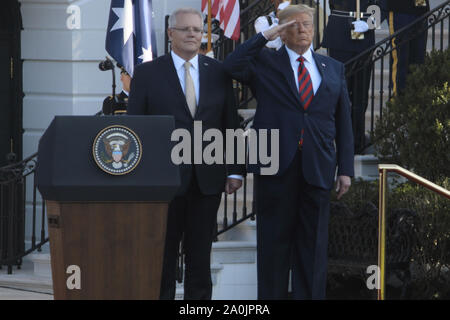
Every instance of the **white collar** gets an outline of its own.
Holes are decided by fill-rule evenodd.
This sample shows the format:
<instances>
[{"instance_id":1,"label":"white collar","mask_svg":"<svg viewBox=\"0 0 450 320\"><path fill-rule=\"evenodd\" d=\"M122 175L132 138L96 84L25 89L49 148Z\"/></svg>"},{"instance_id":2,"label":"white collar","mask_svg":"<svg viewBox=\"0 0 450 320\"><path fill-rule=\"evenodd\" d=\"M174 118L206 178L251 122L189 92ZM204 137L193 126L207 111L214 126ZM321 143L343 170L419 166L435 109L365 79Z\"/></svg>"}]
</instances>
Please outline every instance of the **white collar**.
<instances>
[{"instance_id":1,"label":"white collar","mask_svg":"<svg viewBox=\"0 0 450 320\"><path fill-rule=\"evenodd\" d=\"M301 56L300 55L291 49L286 46L285 47L291 61L295 61ZM305 53L301 55L302 57L303 56L306 61L310 63L313 63L312 49L308 49Z\"/></svg>"},{"instance_id":2,"label":"white collar","mask_svg":"<svg viewBox=\"0 0 450 320\"><path fill-rule=\"evenodd\" d=\"M171 55L174 63L175 69L178 70L182 67L184 68L184 64L186 61L182 58L172 51L171 50ZM198 70L198 54L188 61L190 62L192 67L196 70Z\"/></svg>"}]
</instances>

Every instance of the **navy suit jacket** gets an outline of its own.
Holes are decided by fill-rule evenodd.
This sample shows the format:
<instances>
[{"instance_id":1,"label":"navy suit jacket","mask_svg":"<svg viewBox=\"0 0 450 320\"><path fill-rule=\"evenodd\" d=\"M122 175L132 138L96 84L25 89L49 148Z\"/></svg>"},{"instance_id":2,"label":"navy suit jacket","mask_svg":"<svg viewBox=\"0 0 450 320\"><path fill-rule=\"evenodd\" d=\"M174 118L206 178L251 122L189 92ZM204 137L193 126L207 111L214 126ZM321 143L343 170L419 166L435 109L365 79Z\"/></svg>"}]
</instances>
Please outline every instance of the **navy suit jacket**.
<instances>
[{"instance_id":1,"label":"navy suit jacket","mask_svg":"<svg viewBox=\"0 0 450 320\"><path fill-rule=\"evenodd\" d=\"M288 54L284 46L277 51L264 48L267 41L262 34L257 34L236 48L224 61L225 70L234 78L249 85L258 103L253 124L253 129L279 129L280 138L279 145L279 170L277 175L281 175L291 163L298 148L302 129L304 129L304 141L302 151L303 174L308 183L326 189L332 189L337 165L339 175L354 176L354 168L353 137L350 110L350 105L347 90L343 64L331 58L313 53L314 58L322 77L322 82L306 112L301 104ZM259 162L255 165L249 165L248 172L259 174L262 166Z\"/></svg>"},{"instance_id":2,"label":"navy suit jacket","mask_svg":"<svg viewBox=\"0 0 450 320\"><path fill-rule=\"evenodd\" d=\"M193 145L194 137L194 120L202 122L202 133L209 129L214 128L220 130L225 138L225 129L235 129L239 127L239 123L235 100L233 92L231 79L224 71L221 62L202 55L198 55L200 85L199 102L194 117L191 115L170 53L151 61L140 65L135 70L132 81L127 113L133 115L172 115L175 119L175 127L189 130L191 137L191 153L193 158L194 149ZM230 164L184 164L180 164L181 185L177 195L182 195L187 191L194 172L201 192L207 195L221 193L224 189L227 174L245 174L245 169L244 165ZM203 150L210 142L203 141Z\"/></svg>"}]
</instances>

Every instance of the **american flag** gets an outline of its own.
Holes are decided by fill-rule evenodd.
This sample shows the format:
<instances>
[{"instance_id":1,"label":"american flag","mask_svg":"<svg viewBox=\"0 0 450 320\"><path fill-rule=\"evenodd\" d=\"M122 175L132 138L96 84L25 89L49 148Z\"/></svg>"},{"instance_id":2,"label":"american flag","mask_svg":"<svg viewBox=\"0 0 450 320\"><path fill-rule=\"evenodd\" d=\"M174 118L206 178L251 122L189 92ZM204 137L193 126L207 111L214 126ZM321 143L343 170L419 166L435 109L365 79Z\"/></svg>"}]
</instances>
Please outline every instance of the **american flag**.
<instances>
[{"instance_id":1,"label":"american flag","mask_svg":"<svg viewBox=\"0 0 450 320\"><path fill-rule=\"evenodd\" d=\"M111 5L106 40L106 50L111 56L115 60L124 67L127 72L132 76L136 65L145 62L150 61L157 56L155 30L153 26L152 15L152 0L111 0Z\"/></svg>"},{"instance_id":2,"label":"american flag","mask_svg":"<svg viewBox=\"0 0 450 320\"><path fill-rule=\"evenodd\" d=\"M220 28L224 31L224 35L227 37L237 41L240 36L240 11L239 0L211 0L211 12L212 16L220 22ZM204 13L208 13L208 0L202 0L202 4L201 8Z\"/></svg>"}]
</instances>

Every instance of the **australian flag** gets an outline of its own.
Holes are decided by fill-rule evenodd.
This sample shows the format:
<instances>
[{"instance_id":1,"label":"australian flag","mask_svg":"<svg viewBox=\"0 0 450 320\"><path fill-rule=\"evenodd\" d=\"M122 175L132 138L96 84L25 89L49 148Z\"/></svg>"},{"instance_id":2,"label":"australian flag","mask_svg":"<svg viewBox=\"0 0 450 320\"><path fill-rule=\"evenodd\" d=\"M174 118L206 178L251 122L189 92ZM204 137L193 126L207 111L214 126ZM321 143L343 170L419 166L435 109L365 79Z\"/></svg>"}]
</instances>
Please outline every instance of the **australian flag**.
<instances>
[{"instance_id":1,"label":"australian flag","mask_svg":"<svg viewBox=\"0 0 450 320\"><path fill-rule=\"evenodd\" d=\"M145 62L150 61L157 56L155 32L153 27L152 10L152 0L111 0L110 12L106 38L106 50L114 60L124 67L127 72L132 76L136 65Z\"/></svg>"}]
</instances>

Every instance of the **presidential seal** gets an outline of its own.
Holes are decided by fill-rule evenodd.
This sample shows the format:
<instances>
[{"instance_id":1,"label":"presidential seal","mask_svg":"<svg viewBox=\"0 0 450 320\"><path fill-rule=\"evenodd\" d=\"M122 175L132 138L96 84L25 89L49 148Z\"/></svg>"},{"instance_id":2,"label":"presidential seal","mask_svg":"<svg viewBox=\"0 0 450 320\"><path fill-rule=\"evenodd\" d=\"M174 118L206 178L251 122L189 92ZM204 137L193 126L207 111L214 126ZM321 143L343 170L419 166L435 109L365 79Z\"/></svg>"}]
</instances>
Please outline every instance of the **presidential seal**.
<instances>
[{"instance_id":1,"label":"presidential seal","mask_svg":"<svg viewBox=\"0 0 450 320\"><path fill-rule=\"evenodd\" d=\"M114 175L124 175L129 173L137 167L140 161L142 154L142 145L138 136L130 129L124 126L118 125L114 125L106 128L99 132L94 141L93 146L93 156L95 161L99 168L108 173Z\"/></svg>"}]
</instances>

